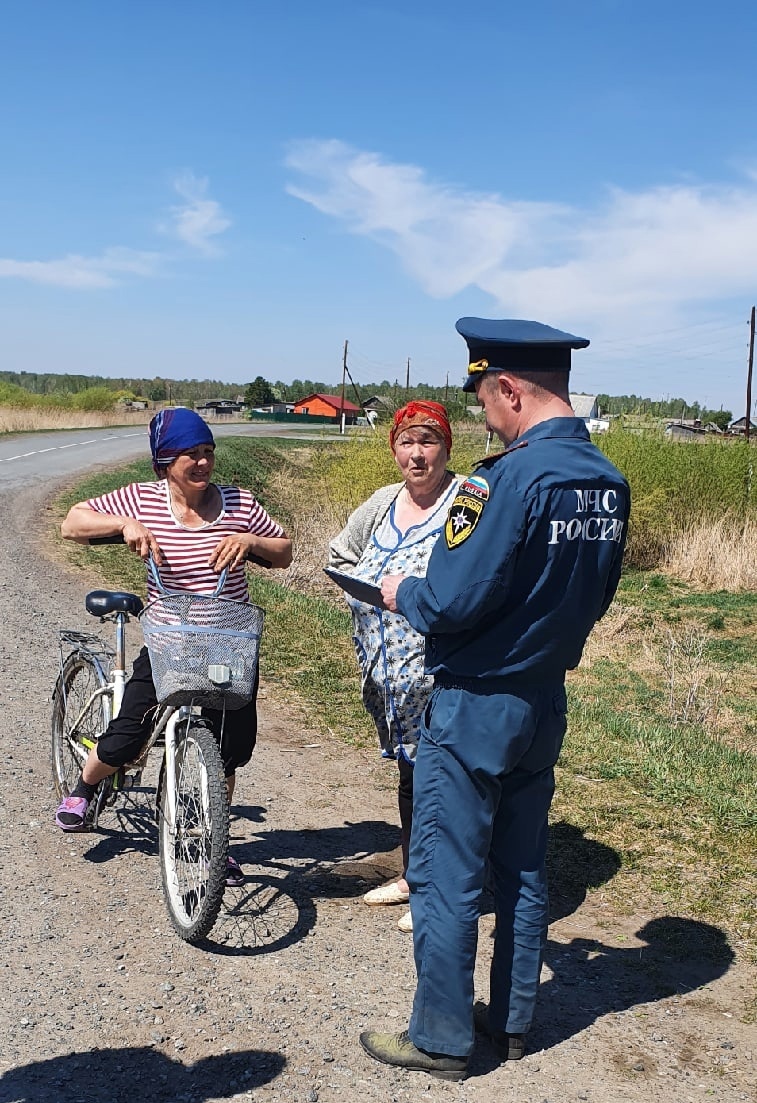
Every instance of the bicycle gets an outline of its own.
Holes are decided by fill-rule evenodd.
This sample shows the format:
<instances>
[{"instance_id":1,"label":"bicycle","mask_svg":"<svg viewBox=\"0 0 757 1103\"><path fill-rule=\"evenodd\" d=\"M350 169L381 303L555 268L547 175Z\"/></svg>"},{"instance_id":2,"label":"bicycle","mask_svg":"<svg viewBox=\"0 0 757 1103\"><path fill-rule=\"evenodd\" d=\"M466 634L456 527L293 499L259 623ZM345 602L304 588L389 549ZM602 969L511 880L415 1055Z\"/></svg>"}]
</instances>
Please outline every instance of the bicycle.
<instances>
[{"instance_id":1,"label":"bicycle","mask_svg":"<svg viewBox=\"0 0 757 1103\"><path fill-rule=\"evenodd\" d=\"M96 830L103 807L114 804L123 790L139 784L150 751L159 743L165 744L155 796L163 893L173 927L182 939L193 944L205 939L218 917L225 888L229 830L229 805L219 745L200 708L239 707L252 697L264 611L257 606L220 598L227 572L222 572L214 596L167 592L163 586L156 566L150 561L159 596L145 608L138 595L122 591L95 590L86 595L85 608L90 614L115 623L115 648L96 635L65 629L60 631L60 668L52 698L52 766L55 789L60 801L71 793L91 749L120 709L127 679L125 626L133 616L142 619L159 702L147 742L136 760L100 782L88 808L85 829Z\"/></svg>"}]
</instances>

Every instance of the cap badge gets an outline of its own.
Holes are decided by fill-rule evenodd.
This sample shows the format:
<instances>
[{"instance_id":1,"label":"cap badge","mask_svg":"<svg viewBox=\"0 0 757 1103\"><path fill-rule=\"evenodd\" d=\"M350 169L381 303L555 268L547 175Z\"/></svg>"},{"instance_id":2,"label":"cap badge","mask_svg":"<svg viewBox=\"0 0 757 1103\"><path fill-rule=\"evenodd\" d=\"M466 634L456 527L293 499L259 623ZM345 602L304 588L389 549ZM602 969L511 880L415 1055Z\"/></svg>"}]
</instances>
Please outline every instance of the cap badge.
<instances>
[{"instance_id":1,"label":"cap badge","mask_svg":"<svg viewBox=\"0 0 757 1103\"><path fill-rule=\"evenodd\" d=\"M482 359L477 361L469 363L468 370L469 375L487 371L489 367L489 361L486 359Z\"/></svg>"}]
</instances>

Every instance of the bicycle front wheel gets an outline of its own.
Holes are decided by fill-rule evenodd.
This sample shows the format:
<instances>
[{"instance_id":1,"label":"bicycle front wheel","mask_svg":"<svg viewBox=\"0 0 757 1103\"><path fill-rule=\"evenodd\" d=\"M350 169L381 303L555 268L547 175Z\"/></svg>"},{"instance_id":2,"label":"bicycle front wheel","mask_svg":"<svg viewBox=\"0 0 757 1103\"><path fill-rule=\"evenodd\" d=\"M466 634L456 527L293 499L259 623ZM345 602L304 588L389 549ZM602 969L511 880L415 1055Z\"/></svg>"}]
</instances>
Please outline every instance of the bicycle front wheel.
<instances>
[{"instance_id":1,"label":"bicycle front wheel","mask_svg":"<svg viewBox=\"0 0 757 1103\"><path fill-rule=\"evenodd\" d=\"M51 724L53 781L58 799L62 800L69 795L76 784L89 752L105 730L110 720L112 705L110 692L103 692L108 683L103 669L94 657L83 652L74 652L66 657L54 688Z\"/></svg>"},{"instance_id":2,"label":"bicycle front wheel","mask_svg":"<svg viewBox=\"0 0 757 1103\"><path fill-rule=\"evenodd\" d=\"M194 944L206 937L218 917L225 887L229 831L229 807L222 760L213 732L204 720L193 716L177 725L174 756L175 776L174 798L176 819L171 823L168 783L168 771L164 769L159 795L159 844L163 890L172 925L183 940Z\"/></svg>"}]
</instances>

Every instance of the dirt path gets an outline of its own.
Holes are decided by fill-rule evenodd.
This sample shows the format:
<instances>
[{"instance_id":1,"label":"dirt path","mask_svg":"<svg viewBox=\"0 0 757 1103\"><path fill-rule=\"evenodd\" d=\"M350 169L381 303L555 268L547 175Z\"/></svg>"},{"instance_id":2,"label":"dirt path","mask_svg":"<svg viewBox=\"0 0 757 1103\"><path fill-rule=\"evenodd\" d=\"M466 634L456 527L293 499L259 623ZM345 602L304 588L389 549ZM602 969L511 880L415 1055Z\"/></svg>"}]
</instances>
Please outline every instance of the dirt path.
<instances>
[{"instance_id":1,"label":"dirt path","mask_svg":"<svg viewBox=\"0 0 757 1103\"><path fill-rule=\"evenodd\" d=\"M3 693L0 862L2 940L0 1020L0 1102L167 1100L207 1103L228 1099L320 1101L517 1100L521 1103L741 1101L757 1098L757 1028L742 1021L744 1003L754 994L755 972L735 959L719 932L700 924L644 914L619 918L581 885L556 879L542 997L527 1060L499 1068L485 1042L478 1045L467 1082L450 1084L381 1067L364 1056L356 1040L360 1028L403 1029L414 989L411 940L395 930L401 909L368 909L359 902L365 888L399 869L393 769L373 756L326 742L322 736L294 724L270 685L261 706L261 737L250 768L240 774L233 814L232 848L250 876L242 889L227 891L224 914L207 949L188 948L172 933L162 904L149 789L104 821L99 834L64 836L52 826L54 799L49 778L48 719L58 626L93 628L82 606L88 580L45 558L43 488L1 494L0 557L3 611L0 652ZM584 848L587 863L613 861L567 825L557 824L555 843ZM492 918L482 919L477 990L485 996Z\"/></svg>"}]
</instances>

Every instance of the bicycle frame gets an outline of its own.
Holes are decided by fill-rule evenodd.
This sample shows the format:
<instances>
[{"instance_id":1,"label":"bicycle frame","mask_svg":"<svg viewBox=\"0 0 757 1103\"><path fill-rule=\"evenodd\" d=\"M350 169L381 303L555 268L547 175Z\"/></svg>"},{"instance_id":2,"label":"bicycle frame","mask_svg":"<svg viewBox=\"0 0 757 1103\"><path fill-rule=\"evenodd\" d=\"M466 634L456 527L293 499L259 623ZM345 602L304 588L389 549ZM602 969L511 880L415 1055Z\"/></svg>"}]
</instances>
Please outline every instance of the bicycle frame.
<instances>
[{"instance_id":1,"label":"bicycle frame","mask_svg":"<svg viewBox=\"0 0 757 1103\"><path fill-rule=\"evenodd\" d=\"M73 732L95 703L105 696L111 700L111 717L117 717L122 704L127 677L126 664L126 638L125 627L130 617L122 611L101 617L101 621L111 620L115 622L115 650L111 650L99 636L67 630L60 632L61 649L60 662L61 671L64 663L63 643L68 643L91 660L103 676L104 684L98 687L86 701L72 725ZM175 792L175 770L176 726L190 715L202 713L198 706L185 705L177 707L165 706L159 708L150 731L150 735L138 759L132 765L136 779L140 776L150 751L163 735L165 743L165 764L167 788L166 817L171 835L175 834L176 809ZM98 807L93 820L93 827L97 827ZM85 741L89 751L96 744ZM83 756L81 766L87 760Z\"/></svg>"},{"instance_id":2,"label":"bicycle frame","mask_svg":"<svg viewBox=\"0 0 757 1103\"><path fill-rule=\"evenodd\" d=\"M228 879L229 806L221 750L226 701L224 696L220 733L202 715L200 700L215 700L214 691L195 692L191 681L185 690L163 695L167 702L155 706L145 744L138 750L138 757L108 774L96 787L80 829L96 828L103 808L114 803L120 791L139 785L151 750L159 741L162 754L155 801L163 893L173 927L183 940L195 944L206 937L218 917ZM114 645L97 635L67 630L60 631L60 671L53 696L52 725L53 781L59 798L66 798L109 725L122 712L128 678L126 667L126 623L143 612L143 599L129 592L96 590L86 594L86 611L104 621L115 624ZM230 668L216 660L208 664L207 677L214 687L230 682ZM226 578L223 571L218 584L219 592ZM161 690L155 676L156 698Z\"/></svg>"}]
</instances>

